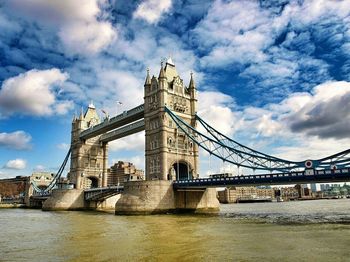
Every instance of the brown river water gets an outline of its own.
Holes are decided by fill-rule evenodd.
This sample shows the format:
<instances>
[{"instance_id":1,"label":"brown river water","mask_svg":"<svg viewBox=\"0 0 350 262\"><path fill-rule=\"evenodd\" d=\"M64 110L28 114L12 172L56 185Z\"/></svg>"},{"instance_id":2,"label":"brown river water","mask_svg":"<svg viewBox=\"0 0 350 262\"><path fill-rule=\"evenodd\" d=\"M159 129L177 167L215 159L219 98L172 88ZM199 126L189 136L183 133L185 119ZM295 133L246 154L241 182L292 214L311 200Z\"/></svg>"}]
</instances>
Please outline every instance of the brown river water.
<instances>
[{"instance_id":1,"label":"brown river water","mask_svg":"<svg viewBox=\"0 0 350 262\"><path fill-rule=\"evenodd\" d=\"M20 209L0 209L0 261L280 261L350 261L350 199L273 203L231 204L221 206L220 214L212 216L194 215L116 216L112 213L96 212L44 212L40 210Z\"/></svg>"}]
</instances>

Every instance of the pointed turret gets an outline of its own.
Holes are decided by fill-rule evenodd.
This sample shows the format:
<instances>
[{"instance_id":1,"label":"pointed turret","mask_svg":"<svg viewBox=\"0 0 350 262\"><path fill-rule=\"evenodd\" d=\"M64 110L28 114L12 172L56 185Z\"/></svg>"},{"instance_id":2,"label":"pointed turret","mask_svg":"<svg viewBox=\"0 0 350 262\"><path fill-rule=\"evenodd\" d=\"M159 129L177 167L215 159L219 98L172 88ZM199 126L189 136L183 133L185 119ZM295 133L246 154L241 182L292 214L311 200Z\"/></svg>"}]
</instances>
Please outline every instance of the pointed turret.
<instances>
[{"instance_id":1,"label":"pointed turret","mask_svg":"<svg viewBox=\"0 0 350 262\"><path fill-rule=\"evenodd\" d=\"M164 69L163 65L163 61L161 64L161 67L158 79L160 80L166 78Z\"/></svg>"},{"instance_id":2,"label":"pointed turret","mask_svg":"<svg viewBox=\"0 0 350 262\"><path fill-rule=\"evenodd\" d=\"M146 87L147 86L151 85L151 81L149 73L149 68L147 68L147 74L144 86Z\"/></svg>"},{"instance_id":3,"label":"pointed turret","mask_svg":"<svg viewBox=\"0 0 350 262\"><path fill-rule=\"evenodd\" d=\"M83 107L81 107L81 112L79 118L79 120L83 120L84 116L83 109Z\"/></svg>"},{"instance_id":4,"label":"pointed turret","mask_svg":"<svg viewBox=\"0 0 350 262\"><path fill-rule=\"evenodd\" d=\"M193 77L193 73L191 72L190 82L189 85L189 89L195 89L195 83Z\"/></svg>"},{"instance_id":5,"label":"pointed turret","mask_svg":"<svg viewBox=\"0 0 350 262\"><path fill-rule=\"evenodd\" d=\"M95 104L94 106L92 99L88 107L88 108L95 109Z\"/></svg>"}]
</instances>

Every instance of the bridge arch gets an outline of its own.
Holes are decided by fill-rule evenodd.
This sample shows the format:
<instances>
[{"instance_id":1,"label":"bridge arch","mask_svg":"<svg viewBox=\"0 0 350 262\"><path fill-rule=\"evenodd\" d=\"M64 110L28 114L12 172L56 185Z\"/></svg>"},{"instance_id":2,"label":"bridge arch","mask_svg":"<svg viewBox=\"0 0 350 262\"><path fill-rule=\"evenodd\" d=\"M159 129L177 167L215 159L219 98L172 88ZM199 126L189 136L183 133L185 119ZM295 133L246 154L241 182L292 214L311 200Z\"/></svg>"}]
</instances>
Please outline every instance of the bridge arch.
<instances>
[{"instance_id":1,"label":"bridge arch","mask_svg":"<svg viewBox=\"0 0 350 262\"><path fill-rule=\"evenodd\" d=\"M183 159L182 159L178 161L174 161L171 165L168 171L168 174L169 180L185 180L192 179L193 177L193 168L191 164L187 161Z\"/></svg>"},{"instance_id":2,"label":"bridge arch","mask_svg":"<svg viewBox=\"0 0 350 262\"><path fill-rule=\"evenodd\" d=\"M98 188L99 186L99 178L94 176L87 176L86 179L86 183L85 188Z\"/></svg>"}]
</instances>

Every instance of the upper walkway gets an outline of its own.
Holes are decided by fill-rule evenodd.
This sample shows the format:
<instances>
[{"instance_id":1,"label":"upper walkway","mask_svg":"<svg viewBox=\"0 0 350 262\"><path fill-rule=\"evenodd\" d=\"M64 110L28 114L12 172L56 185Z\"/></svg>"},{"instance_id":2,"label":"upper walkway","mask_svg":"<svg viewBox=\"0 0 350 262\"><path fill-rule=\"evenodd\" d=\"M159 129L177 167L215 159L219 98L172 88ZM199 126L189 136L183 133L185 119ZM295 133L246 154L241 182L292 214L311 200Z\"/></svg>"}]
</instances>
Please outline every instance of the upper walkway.
<instances>
[{"instance_id":1,"label":"upper walkway","mask_svg":"<svg viewBox=\"0 0 350 262\"><path fill-rule=\"evenodd\" d=\"M143 104L131 109L123 112L123 113L111 118L106 118L103 122L81 132L80 137L80 139L86 140L97 136L103 134L107 135L109 131L113 130L131 123L144 118L144 106Z\"/></svg>"}]
</instances>

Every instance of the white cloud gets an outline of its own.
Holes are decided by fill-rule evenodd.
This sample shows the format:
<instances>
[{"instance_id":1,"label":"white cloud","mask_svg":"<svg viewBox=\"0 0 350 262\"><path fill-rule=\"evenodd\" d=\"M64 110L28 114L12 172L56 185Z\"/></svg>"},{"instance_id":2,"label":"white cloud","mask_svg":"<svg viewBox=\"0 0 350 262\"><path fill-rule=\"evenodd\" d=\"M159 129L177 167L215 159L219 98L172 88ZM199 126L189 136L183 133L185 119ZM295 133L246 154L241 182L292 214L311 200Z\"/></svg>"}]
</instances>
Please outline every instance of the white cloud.
<instances>
[{"instance_id":1,"label":"white cloud","mask_svg":"<svg viewBox=\"0 0 350 262\"><path fill-rule=\"evenodd\" d=\"M199 105L198 114L201 117L209 124L225 135L232 135L237 128L239 124L238 120L235 114L231 109L234 105L234 101L232 97L217 91L204 91L198 93L198 100L200 101ZM205 131L199 127L201 132Z\"/></svg>"},{"instance_id":2,"label":"white cloud","mask_svg":"<svg viewBox=\"0 0 350 262\"><path fill-rule=\"evenodd\" d=\"M0 92L0 106L3 110L4 116L16 113L24 115L47 116L54 114L65 114L69 110L73 108L73 103L70 101L62 100L56 100L56 96L54 87L62 84L68 77L68 73L62 73L59 69L54 68L49 70L38 70L34 69L14 77L8 79L3 82Z\"/></svg>"},{"instance_id":3,"label":"white cloud","mask_svg":"<svg viewBox=\"0 0 350 262\"><path fill-rule=\"evenodd\" d=\"M8 133L0 133L0 147L4 147L9 149L24 150L30 149L31 147L30 143L32 138L29 134L23 131L14 131L16 132Z\"/></svg>"},{"instance_id":4,"label":"white cloud","mask_svg":"<svg viewBox=\"0 0 350 262\"><path fill-rule=\"evenodd\" d=\"M138 7L136 11L134 13L134 17L143 19L152 24L157 23L163 14L169 11L170 8L172 3L171 0L144 0Z\"/></svg>"},{"instance_id":5,"label":"white cloud","mask_svg":"<svg viewBox=\"0 0 350 262\"><path fill-rule=\"evenodd\" d=\"M45 170L45 166L41 165L37 165L34 170L35 171L41 171Z\"/></svg>"},{"instance_id":6,"label":"white cloud","mask_svg":"<svg viewBox=\"0 0 350 262\"><path fill-rule=\"evenodd\" d=\"M278 14L274 13L272 8L268 9L262 7L259 1L224 1L218 0L213 3L207 14L204 18L193 30L195 37L200 48L209 50L208 54L204 56L201 62L204 66L223 66L232 63L248 64L253 63L264 63L274 58L265 51L275 45L275 41L289 25L290 30L303 28L313 23L336 17L344 20L344 24L347 24L345 20L350 14L350 1L314 0L300 2L292 1L284 6L283 11ZM294 32L294 35L289 34L289 37L299 37ZM268 72L274 72L274 69ZM281 68L283 73L284 68Z\"/></svg>"},{"instance_id":7,"label":"white cloud","mask_svg":"<svg viewBox=\"0 0 350 262\"><path fill-rule=\"evenodd\" d=\"M63 150L68 150L70 146L69 144L65 143L59 143L61 144L57 144L57 148Z\"/></svg>"},{"instance_id":8,"label":"white cloud","mask_svg":"<svg viewBox=\"0 0 350 262\"><path fill-rule=\"evenodd\" d=\"M114 151L131 150L140 151L140 152L144 151L145 145L145 132L141 132L113 141L108 144L109 148L110 151Z\"/></svg>"},{"instance_id":9,"label":"white cloud","mask_svg":"<svg viewBox=\"0 0 350 262\"><path fill-rule=\"evenodd\" d=\"M59 35L65 45L67 54L81 54L88 55L95 54L102 50L109 45L116 36L116 34L111 24L107 22L97 22L97 20L92 22L86 22L84 21L71 23L73 24L64 25L59 32Z\"/></svg>"},{"instance_id":10,"label":"white cloud","mask_svg":"<svg viewBox=\"0 0 350 262\"><path fill-rule=\"evenodd\" d=\"M5 164L4 168L8 169L12 169L21 170L26 168L26 161L22 159L13 159L15 160L10 160Z\"/></svg>"},{"instance_id":11,"label":"white cloud","mask_svg":"<svg viewBox=\"0 0 350 262\"><path fill-rule=\"evenodd\" d=\"M294 93L279 103L269 104L262 108L248 106L239 112L235 112L239 119L240 124L238 130L234 133L244 138L243 144L256 148L255 144L264 141L261 150L267 153L273 154L286 159L298 161L310 158L317 159L349 148L350 138L349 132L350 126L350 87L350 82L339 81L341 82L328 82L314 87L311 93Z\"/></svg>"},{"instance_id":12,"label":"white cloud","mask_svg":"<svg viewBox=\"0 0 350 262\"><path fill-rule=\"evenodd\" d=\"M115 38L117 34L111 23L104 20L104 11L100 8L107 5L107 0L77 0L73 1L67 0L56 1L34 0L26 1L14 0L7 4L13 7L14 11L19 12L25 16L28 16L32 19L39 22L44 27L48 26L58 27L58 34L64 45L67 54L77 54L90 55L95 54L107 47Z\"/></svg>"}]
</instances>

